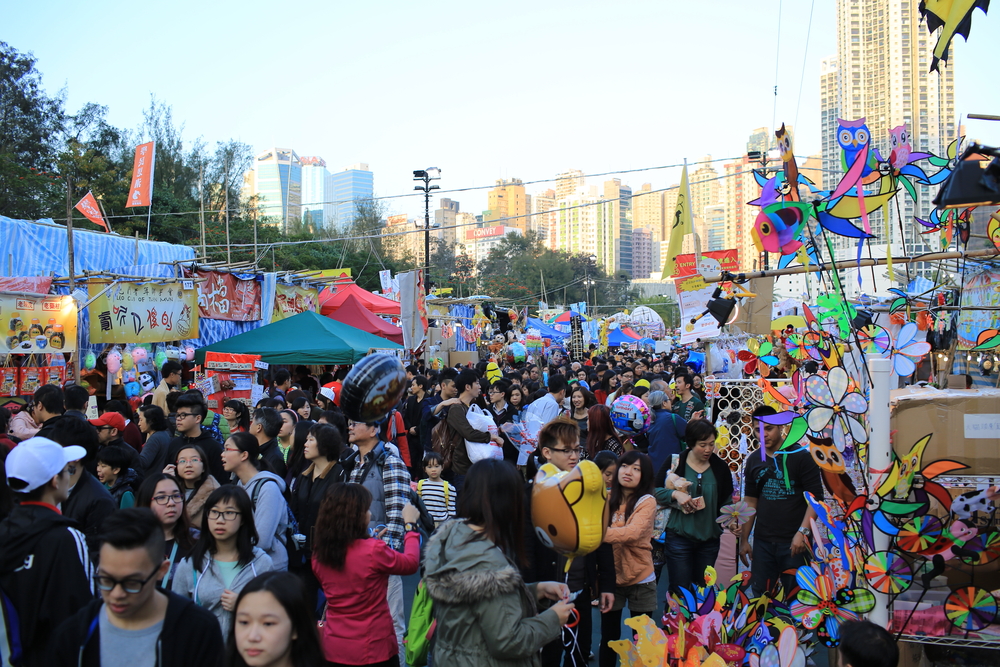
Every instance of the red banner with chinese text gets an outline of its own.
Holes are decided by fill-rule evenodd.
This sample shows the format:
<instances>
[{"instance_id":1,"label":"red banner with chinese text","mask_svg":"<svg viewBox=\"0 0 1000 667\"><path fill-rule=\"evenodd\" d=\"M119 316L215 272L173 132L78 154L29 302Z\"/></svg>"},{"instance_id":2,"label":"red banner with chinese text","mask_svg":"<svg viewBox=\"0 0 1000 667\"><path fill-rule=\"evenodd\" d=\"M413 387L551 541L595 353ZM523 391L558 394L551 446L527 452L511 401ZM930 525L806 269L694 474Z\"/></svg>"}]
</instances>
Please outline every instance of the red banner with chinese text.
<instances>
[{"instance_id":1,"label":"red banner with chinese text","mask_svg":"<svg viewBox=\"0 0 1000 667\"><path fill-rule=\"evenodd\" d=\"M261 319L261 285L258 281L241 279L229 273L206 271L192 271L185 269L183 275L202 280L197 284L199 313L200 317L217 320L240 321L253 321Z\"/></svg>"},{"instance_id":2,"label":"red banner with chinese text","mask_svg":"<svg viewBox=\"0 0 1000 667\"><path fill-rule=\"evenodd\" d=\"M152 188L155 159L155 142L147 142L136 147L132 179L127 200L126 207L151 206Z\"/></svg>"},{"instance_id":3,"label":"red banner with chinese text","mask_svg":"<svg viewBox=\"0 0 1000 667\"><path fill-rule=\"evenodd\" d=\"M738 249L727 249L729 250L711 251L703 252L701 257L716 260L723 271L738 272L739 268ZM675 271L673 278L677 279L685 276L689 276L697 274L697 270L695 260L695 255L693 254L681 254L676 257Z\"/></svg>"},{"instance_id":4,"label":"red banner with chinese text","mask_svg":"<svg viewBox=\"0 0 1000 667\"><path fill-rule=\"evenodd\" d=\"M110 231L108 225L104 219L97 202L92 193L90 191L75 205L75 209L79 210L88 220L104 228L105 232Z\"/></svg>"}]
</instances>

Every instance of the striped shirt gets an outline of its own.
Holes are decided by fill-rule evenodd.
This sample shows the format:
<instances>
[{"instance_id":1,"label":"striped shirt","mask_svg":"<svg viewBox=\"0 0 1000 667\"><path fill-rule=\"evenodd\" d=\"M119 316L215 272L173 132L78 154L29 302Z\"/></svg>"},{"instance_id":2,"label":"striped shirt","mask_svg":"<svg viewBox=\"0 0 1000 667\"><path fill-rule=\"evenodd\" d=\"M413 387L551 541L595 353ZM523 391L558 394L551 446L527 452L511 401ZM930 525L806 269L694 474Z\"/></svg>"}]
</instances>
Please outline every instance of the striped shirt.
<instances>
[{"instance_id":1,"label":"striped shirt","mask_svg":"<svg viewBox=\"0 0 1000 667\"><path fill-rule=\"evenodd\" d=\"M456 492L453 486L445 480L435 481L428 479L418 481L418 492L423 503L428 512L437 524L438 524L456 516ZM447 486L447 498L445 491Z\"/></svg>"}]
</instances>

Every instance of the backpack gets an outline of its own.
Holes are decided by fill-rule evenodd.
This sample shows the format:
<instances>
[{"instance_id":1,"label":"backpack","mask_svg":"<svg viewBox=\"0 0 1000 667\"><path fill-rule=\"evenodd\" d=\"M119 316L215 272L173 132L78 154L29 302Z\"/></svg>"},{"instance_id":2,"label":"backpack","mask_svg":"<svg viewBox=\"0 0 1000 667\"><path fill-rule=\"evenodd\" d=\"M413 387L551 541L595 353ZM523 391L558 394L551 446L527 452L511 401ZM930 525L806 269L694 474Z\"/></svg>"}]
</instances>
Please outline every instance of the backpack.
<instances>
[{"instance_id":1,"label":"backpack","mask_svg":"<svg viewBox=\"0 0 1000 667\"><path fill-rule=\"evenodd\" d=\"M445 482L443 485L443 492L446 510L450 504L450 492L449 490L451 487L450 483ZM418 496L421 496L425 479L422 479L417 482L417 490Z\"/></svg>"},{"instance_id":2,"label":"backpack","mask_svg":"<svg viewBox=\"0 0 1000 667\"><path fill-rule=\"evenodd\" d=\"M434 426L431 432L431 440L432 450L442 456L442 468L445 470L450 470L452 465L452 461L456 445L457 438L460 437L448 423L446 419L442 419L439 423Z\"/></svg>"},{"instance_id":3,"label":"backpack","mask_svg":"<svg viewBox=\"0 0 1000 667\"><path fill-rule=\"evenodd\" d=\"M425 545L428 537L433 533L436 527L435 521L427 510L422 500L416 490L411 487L407 496L408 501L418 509L420 515L417 522L417 527L422 537L421 546ZM385 461L389 453L383 448L383 450L378 456L371 458L362 470L358 479L363 483L373 466L377 465L379 470L379 477L383 477L382 471L384 467ZM355 457L352 462L356 463L357 457ZM352 471L348 470L348 478Z\"/></svg>"},{"instance_id":4,"label":"backpack","mask_svg":"<svg viewBox=\"0 0 1000 667\"><path fill-rule=\"evenodd\" d=\"M304 537L299 534L299 528L297 520L286 500L286 532L281 536L287 552L289 569L302 566L305 562ZM265 477L255 485L251 495L252 505L255 511L258 498L263 485L269 481L273 482L277 485L278 481L271 477Z\"/></svg>"},{"instance_id":5,"label":"backpack","mask_svg":"<svg viewBox=\"0 0 1000 667\"><path fill-rule=\"evenodd\" d=\"M4 667L17 667L23 663L23 649L21 644L20 621L18 613L9 597L0 589L0 664Z\"/></svg>"},{"instance_id":6,"label":"backpack","mask_svg":"<svg viewBox=\"0 0 1000 667\"><path fill-rule=\"evenodd\" d=\"M411 612L404 641L406 663L412 667L426 667L430 644L436 627L436 622L434 618L433 600L427 592L425 584L422 579L418 584L411 608Z\"/></svg>"}]
</instances>

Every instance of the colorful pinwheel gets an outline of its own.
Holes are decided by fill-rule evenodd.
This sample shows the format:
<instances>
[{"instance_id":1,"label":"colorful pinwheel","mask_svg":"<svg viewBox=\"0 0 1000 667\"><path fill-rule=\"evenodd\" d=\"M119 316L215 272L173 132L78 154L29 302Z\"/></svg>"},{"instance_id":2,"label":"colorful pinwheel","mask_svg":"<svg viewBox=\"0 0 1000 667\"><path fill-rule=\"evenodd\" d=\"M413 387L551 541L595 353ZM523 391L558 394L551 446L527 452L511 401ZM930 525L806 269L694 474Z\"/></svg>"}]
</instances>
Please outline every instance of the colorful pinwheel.
<instances>
[{"instance_id":1,"label":"colorful pinwheel","mask_svg":"<svg viewBox=\"0 0 1000 667\"><path fill-rule=\"evenodd\" d=\"M896 537L896 544L900 550L913 554L923 554L937 546L943 535L943 527L940 520L929 515L915 517L904 524Z\"/></svg>"},{"instance_id":2,"label":"colorful pinwheel","mask_svg":"<svg viewBox=\"0 0 1000 667\"><path fill-rule=\"evenodd\" d=\"M957 629L967 632L980 630L993 623L996 619L998 610L996 601L989 592L980 588L971 586L953 590L945 602L945 616Z\"/></svg>"},{"instance_id":3,"label":"colorful pinwheel","mask_svg":"<svg viewBox=\"0 0 1000 667\"><path fill-rule=\"evenodd\" d=\"M774 354L774 345L769 341L762 342L754 338L747 340L747 350L738 351L737 358L745 363L744 370L748 375L753 375L756 371L762 375L766 375L769 368L778 365L779 359Z\"/></svg>"},{"instance_id":4,"label":"colorful pinwheel","mask_svg":"<svg viewBox=\"0 0 1000 667\"><path fill-rule=\"evenodd\" d=\"M882 327L876 324L870 324L861 328L858 332L858 336L860 344L864 352L881 354L887 351L892 345L892 340L888 331Z\"/></svg>"},{"instance_id":5,"label":"colorful pinwheel","mask_svg":"<svg viewBox=\"0 0 1000 667\"><path fill-rule=\"evenodd\" d=\"M734 530L745 524L749 519L755 515L756 509L748 504L743 500L721 507L721 514L715 521L721 524L727 529Z\"/></svg>"},{"instance_id":6,"label":"colorful pinwheel","mask_svg":"<svg viewBox=\"0 0 1000 667\"><path fill-rule=\"evenodd\" d=\"M846 370L839 366L831 369L826 378L816 375L807 378L805 384L807 398L813 405L805 415L810 431L819 433L832 424L832 438L835 446L839 452L843 452L848 444L848 435L854 443L868 443L868 434L863 424L853 415L860 416L868 411L868 401L860 393L848 391L850 378Z\"/></svg>"},{"instance_id":7,"label":"colorful pinwheel","mask_svg":"<svg viewBox=\"0 0 1000 667\"><path fill-rule=\"evenodd\" d=\"M817 348L818 344L822 341L818 333L812 331L801 334L791 334L785 338L785 346L788 353L793 359L802 361L803 360L812 359L818 361L822 361L822 356Z\"/></svg>"},{"instance_id":8,"label":"colorful pinwheel","mask_svg":"<svg viewBox=\"0 0 1000 667\"><path fill-rule=\"evenodd\" d=\"M875 604L875 597L869 590L859 588L835 590L831 579L810 566L804 566L797 569L796 580L800 588L795 601L790 605L790 613L804 628L817 630L817 635L828 648L838 646L840 642L839 629L843 622L860 619L861 615L871 610Z\"/></svg>"},{"instance_id":9,"label":"colorful pinwheel","mask_svg":"<svg viewBox=\"0 0 1000 667\"><path fill-rule=\"evenodd\" d=\"M914 341L913 339L918 331L917 325L911 322L903 325L897 337L891 356L893 363L893 370L901 377L909 376L915 371L917 362L931 350L931 343Z\"/></svg>"},{"instance_id":10,"label":"colorful pinwheel","mask_svg":"<svg viewBox=\"0 0 1000 667\"><path fill-rule=\"evenodd\" d=\"M900 554L890 551L880 551L872 554L864 561L864 575L869 584L878 592L896 595L908 590L913 580L913 573L909 564Z\"/></svg>"}]
</instances>

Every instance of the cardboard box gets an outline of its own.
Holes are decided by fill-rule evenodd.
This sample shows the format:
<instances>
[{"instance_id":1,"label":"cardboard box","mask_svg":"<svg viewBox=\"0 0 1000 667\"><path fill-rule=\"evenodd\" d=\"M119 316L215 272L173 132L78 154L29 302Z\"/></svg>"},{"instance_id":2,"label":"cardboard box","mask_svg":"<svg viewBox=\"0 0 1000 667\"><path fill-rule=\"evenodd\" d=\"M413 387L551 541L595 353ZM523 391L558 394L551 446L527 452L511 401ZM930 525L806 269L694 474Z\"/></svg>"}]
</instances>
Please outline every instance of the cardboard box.
<instances>
[{"instance_id":1,"label":"cardboard box","mask_svg":"<svg viewBox=\"0 0 1000 667\"><path fill-rule=\"evenodd\" d=\"M453 367L457 364L461 364L464 366L470 363L474 365L480 360L478 351L470 351L466 352L456 351L448 351L449 365Z\"/></svg>"},{"instance_id":2,"label":"cardboard box","mask_svg":"<svg viewBox=\"0 0 1000 667\"><path fill-rule=\"evenodd\" d=\"M896 455L905 455L916 442L928 434L933 434L921 458L924 464L940 459L953 459L970 467L955 473L962 475L1000 475L1000 390L992 389L962 390L939 390L932 388L907 387L903 389L892 391L890 400L891 410L890 429L895 432L893 442Z\"/></svg>"}]
</instances>

